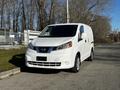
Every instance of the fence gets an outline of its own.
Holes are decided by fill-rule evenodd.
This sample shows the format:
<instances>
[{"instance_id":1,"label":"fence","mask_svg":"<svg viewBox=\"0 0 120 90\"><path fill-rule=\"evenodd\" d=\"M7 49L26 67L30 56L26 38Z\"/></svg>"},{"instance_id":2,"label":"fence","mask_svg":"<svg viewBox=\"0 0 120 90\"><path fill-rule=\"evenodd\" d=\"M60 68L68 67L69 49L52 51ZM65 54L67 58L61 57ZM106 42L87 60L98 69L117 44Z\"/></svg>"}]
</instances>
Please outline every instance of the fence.
<instances>
[{"instance_id":1,"label":"fence","mask_svg":"<svg viewBox=\"0 0 120 90\"><path fill-rule=\"evenodd\" d=\"M18 44L23 44L28 45L29 41L30 42L35 38L37 38L40 33L40 31L26 30L24 30L24 33L19 32L15 33L17 32L13 32L13 30L0 29L0 45L9 45L7 44L11 45Z\"/></svg>"},{"instance_id":2,"label":"fence","mask_svg":"<svg viewBox=\"0 0 120 90\"><path fill-rule=\"evenodd\" d=\"M5 29L0 29L0 44L10 44L11 43L11 39L9 37L9 30Z\"/></svg>"},{"instance_id":3,"label":"fence","mask_svg":"<svg viewBox=\"0 0 120 90\"><path fill-rule=\"evenodd\" d=\"M23 33L20 32L16 33L11 30L5 29L0 29L0 45L8 45L17 44L21 44L23 42L24 38L22 37L24 37Z\"/></svg>"},{"instance_id":4,"label":"fence","mask_svg":"<svg viewBox=\"0 0 120 90\"><path fill-rule=\"evenodd\" d=\"M28 30L24 30L24 44L27 45L29 44L27 43L30 43L33 39L38 37L40 35L40 31L36 31Z\"/></svg>"}]
</instances>

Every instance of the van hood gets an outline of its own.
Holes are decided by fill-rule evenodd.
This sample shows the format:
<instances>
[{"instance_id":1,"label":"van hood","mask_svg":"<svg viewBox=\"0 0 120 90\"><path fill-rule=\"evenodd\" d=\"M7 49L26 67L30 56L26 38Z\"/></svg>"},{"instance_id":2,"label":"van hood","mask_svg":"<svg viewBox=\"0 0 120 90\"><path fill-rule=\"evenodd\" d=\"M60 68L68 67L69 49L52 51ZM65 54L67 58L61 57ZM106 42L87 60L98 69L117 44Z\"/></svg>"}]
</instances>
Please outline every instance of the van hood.
<instances>
[{"instance_id":1,"label":"van hood","mask_svg":"<svg viewBox=\"0 0 120 90\"><path fill-rule=\"evenodd\" d=\"M72 40L72 37L68 37L60 38L48 38L44 37L46 38L39 38L35 39L31 42L33 45L34 46L58 46L68 42Z\"/></svg>"}]
</instances>

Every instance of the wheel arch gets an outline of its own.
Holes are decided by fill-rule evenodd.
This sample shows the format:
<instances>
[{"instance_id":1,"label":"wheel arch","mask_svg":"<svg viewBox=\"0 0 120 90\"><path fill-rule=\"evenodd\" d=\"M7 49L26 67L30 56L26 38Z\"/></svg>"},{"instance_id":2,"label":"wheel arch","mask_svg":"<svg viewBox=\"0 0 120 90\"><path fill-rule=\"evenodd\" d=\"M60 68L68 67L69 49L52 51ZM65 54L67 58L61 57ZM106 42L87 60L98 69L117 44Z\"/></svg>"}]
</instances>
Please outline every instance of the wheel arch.
<instances>
[{"instance_id":1,"label":"wheel arch","mask_svg":"<svg viewBox=\"0 0 120 90\"><path fill-rule=\"evenodd\" d=\"M77 52L76 56L74 57L76 58L78 56L80 60L80 64L81 62L81 56L80 52Z\"/></svg>"},{"instance_id":2,"label":"wheel arch","mask_svg":"<svg viewBox=\"0 0 120 90\"><path fill-rule=\"evenodd\" d=\"M94 48L92 46L91 51L94 52Z\"/></svg>"},{"instance_id":3,"label":"wheel arch","mask_svg":"<svg viewBox=\"0 0 120 90\"><path fill-rule=\"evenodd\" d=\"M91 55L92 52L94 55L94 47L91 47L89 55Z\"/></svg>"}]
</instances>

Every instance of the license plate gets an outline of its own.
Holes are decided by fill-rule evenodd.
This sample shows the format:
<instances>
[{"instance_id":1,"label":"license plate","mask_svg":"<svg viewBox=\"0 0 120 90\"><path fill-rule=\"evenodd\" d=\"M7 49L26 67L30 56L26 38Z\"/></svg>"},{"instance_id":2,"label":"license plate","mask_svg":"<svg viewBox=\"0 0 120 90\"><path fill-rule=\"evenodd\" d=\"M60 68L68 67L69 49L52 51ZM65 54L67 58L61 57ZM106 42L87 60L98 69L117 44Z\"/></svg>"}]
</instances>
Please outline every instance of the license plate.
<instances>
[{"instance_id":1,"label":"license plate","mask_svg":"<svg viewBox=\"0 0 120 90\"><path fill-rule=\"evenodd\" d=\"M47 61L47 57L41 57L37 56L36 59L38 61Z\"/></svg>"}]
</instances>

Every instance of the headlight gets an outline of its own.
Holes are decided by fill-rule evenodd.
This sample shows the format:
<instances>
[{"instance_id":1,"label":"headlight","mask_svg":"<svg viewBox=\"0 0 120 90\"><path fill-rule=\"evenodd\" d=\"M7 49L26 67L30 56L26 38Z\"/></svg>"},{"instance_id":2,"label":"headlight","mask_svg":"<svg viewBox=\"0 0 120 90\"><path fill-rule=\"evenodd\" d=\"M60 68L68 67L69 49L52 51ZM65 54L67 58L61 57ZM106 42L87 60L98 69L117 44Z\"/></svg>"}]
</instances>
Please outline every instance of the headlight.
<instances>
[{"instance_id":1,"label":"headlight","mask_svg":"<svg viewBox=\"0 0 120 90\"><path fill-rule=\"evenodd\" d=\"M31 42L30 44L29 42L28 47L28 48L33 50L34 48Z\"/></svg>"},{"instance_id":2,"label":"headlight","mask_svg":"<svg viewBox=\"0 0 120 90\"><path fill-rule=\"evenodd\" d=\"M55 50L59 50L68 48L72 47L72 42L71 41L69 42L64 44L57 47L56 48Z\"/></svg>"}]
</instances>

